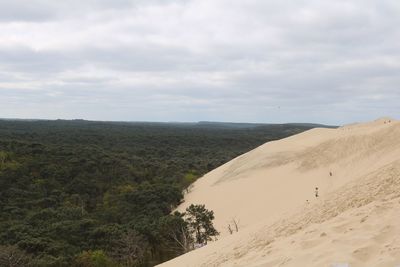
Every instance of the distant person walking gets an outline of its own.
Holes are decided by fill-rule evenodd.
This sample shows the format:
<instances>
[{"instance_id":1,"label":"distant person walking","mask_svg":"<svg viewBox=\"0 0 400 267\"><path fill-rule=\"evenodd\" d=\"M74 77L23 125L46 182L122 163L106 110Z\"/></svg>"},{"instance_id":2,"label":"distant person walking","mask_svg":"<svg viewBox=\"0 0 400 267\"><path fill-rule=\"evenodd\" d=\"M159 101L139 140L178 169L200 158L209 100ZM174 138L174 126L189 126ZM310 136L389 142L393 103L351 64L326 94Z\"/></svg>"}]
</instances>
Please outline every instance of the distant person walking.
<instances>
[{"instance_id":1,"label":"distant person walking","mask_svg":"<svg viewBox=\"0 0 400 267\"><path fill-rule=\"evenodd\" d=\"M318 187L316 187L315 190L315 197L318 198L319 196Z\"/></svg>"}]
</instances>

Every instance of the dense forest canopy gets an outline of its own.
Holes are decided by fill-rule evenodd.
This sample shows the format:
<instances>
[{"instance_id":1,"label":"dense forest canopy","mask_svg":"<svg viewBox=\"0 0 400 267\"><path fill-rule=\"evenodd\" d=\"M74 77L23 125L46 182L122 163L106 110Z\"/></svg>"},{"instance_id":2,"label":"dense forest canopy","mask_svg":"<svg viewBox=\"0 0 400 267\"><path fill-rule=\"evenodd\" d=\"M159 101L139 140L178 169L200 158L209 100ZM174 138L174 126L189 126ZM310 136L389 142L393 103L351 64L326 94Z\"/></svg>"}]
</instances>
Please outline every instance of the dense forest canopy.
<instances>
[{"instance_id":1,"label":"dense forest canopy","mask_svg":"<svg viewBox=\"0 0 400 267\"><path fill-rule=\"evenodd\" d=\"M46 121L0 120L0 258L5 255L21 255L19 266L150 266L169 259L184 252L167 231L181 219L169 214L183 199L183 190L202 175L237 156L254 148L265 142L283 138L317 126L309 124L288 124L280 125L213 123L145 123L73 121Z\"/></svg>"}]
</instances>

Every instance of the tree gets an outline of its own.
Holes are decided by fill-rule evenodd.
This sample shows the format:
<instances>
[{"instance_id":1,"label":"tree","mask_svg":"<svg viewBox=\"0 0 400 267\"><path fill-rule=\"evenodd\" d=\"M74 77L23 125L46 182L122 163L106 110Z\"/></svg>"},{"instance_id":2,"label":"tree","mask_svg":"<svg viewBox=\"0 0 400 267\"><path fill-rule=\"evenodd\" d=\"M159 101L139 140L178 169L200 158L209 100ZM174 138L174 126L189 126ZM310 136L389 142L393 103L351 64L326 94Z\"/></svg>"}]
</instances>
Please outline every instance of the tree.
<instances>
[{"instance_id":1,"label":"tree","mask_svg":"<svg viewBox=\"0 0 400 267\"><path fill-rule=\"evenodd\" d=\"M211 241L213 236L219 235L219 233L214 227L212 222L214 218L214 212L206 209L204 205L196 205L192 204L186 209L185 218L189 228L191 232L193 230L195 243L202 244L207 244L207 241Z\"/></svg>"},{"instance_id":2,"label":"tree","mask_svg":"<svg viewBox=\"0 0 400 267\"><path fill-rule=\"evenodd\" d=\"M107 267L116 266L108 257L102 250L96 250L92 251L84 251L76 257L75 262L75 266L78 267Z\"/></svg>"},{"instance_id":3,"label":"tree","mask_svg":"<svg viewBox=\"0 0 400 267\"><path fill-rule=\"evenodd\" d=\"M12 245L14 246L0 246L0 266L9 267L21 267L30 266L29 264L31 260L31 257L22 250L17 247L18 246Z\"/></svg>"},{"instance_id":4,"label":"tree","mask_svg":"<svg viewBox=\"0 0 400 267\"><path fill-rule=\"evenodd\" d=\"M139 263L143 261L146 255L146 251L148 246L148 244L142 236L133 230L129 230L123 234L119 239L114 241L114 248L112 254L113 258L115 259L124 266L134 266Z\"/></svg>"},{"instance_id":5,"label":"tree","mask_svg":"<svg viewBox=\"0 0 400 267\"><path fill-rule=\"evenodd\" d=\"M300 126L246 126L218 124L195 124L111 123L76 121L14 121L0 120L0 244L18 244L18 248L32 256L31 266L73 266L78 255L82 253L81 264L102 265L114 248L114 240L118 240L120 250L131 251L126 255L132 261L143 253L136 249L134 235L127 234L127 240L123 236L130 229L134 229L140 234L139 245L145 256L140 265L152 266L193 249L195 243L205 243L208 239L204 237L203 228L196 229L195 218L190 226L185 212L175 217L170 213L183 201L183 192L199 177L223 163L267 141L284 137L302 131ZM170 221L167 225L160 224L165 217ZM231 230L235 232L235 225L230 222Z\"/></svg>"},{"instance_id":6,"label":"tree","mask_svg":"<svg viewBox=\"0 0 400 267\"><path fill-rule=\"evenodd\" d=\"M167 238L171 240L173 244L175 244L178 248L179 253L186 253L193 250L193 246L194 240L192 235L193 231L190 230L188 226L188 222L184 220L185 213L181 213L177 211L172 215L164 216L161 221L162 227L162 231L166 234Z\"/></svg>"}]
</instances>

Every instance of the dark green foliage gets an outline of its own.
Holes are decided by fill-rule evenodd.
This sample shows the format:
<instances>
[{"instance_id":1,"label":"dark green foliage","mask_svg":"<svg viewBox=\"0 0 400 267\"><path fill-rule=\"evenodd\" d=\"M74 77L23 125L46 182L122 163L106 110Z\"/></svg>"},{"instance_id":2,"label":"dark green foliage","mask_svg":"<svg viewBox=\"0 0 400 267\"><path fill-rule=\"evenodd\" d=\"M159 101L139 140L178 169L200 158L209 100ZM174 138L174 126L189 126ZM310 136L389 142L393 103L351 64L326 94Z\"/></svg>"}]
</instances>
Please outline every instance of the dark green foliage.
<instances>
[{"instance_id":1,"label":"dark green foliage","mask_svg":"<svg viewBox=\"0 0 400 267\"><path fill-rule=\"evenodd\" d=\"M183 199L183 190L198 177L233 158L267 141L279 139L312 128L307 125L268 125L199 123L195 124L129 123L112 123L77 121L0 121L0 243L2 249L11 248L29 255L31 266L70 266L74 263L98 266L102 264L137 265L153 265L185 252L165 229L177 229L182 220L169 214ZM120 251L132 251L130 259L121 257ZM116 240L125 240L117 245L119 252L114 250ZM208 240L203 236L197 236L198 241Z\"/></svg>"},{"instance_id":2,"label":"dark green foliage","mask_svg":"<svg viewBox=\"0 0 400 267\"><path fill-rule=\"evenodd\" d=\"M185 253L193 249L194 241L193 235L194 233L189 227L188 221L186 221L184 217L186 214L175 211L173 214L163 217L160 221L161 232L163 236L163 239L170 249L170 252L178 254Z\"/></svg>"},{"instance_id":3,"label":"dark green foliage","mask_svg":"<svg viewBox=\"0 0 400 267\"><path fill-rule=\"evenodd\" d=\"M84 251L81 253L74 259L73 266L78 267L108 267L117 266L117 264L110 259L102 250L96 250L94 251Z\"/></svg>"},{"instance_id":4,"label":"dark green foliage","mask_svg":"<svg viewBox=\"0 0 400 267\"><path fill-rule=\"evenodd\" d=\"M168 242L172 252L174 252L178 254L187 252L194 249L195 245L202 246L206 244L219 234L213 225L214 215L213 211L206 210L205 205L197 205L191 204L186 210L186 212L182 213L176 211L172 214L162 218L160 223L165 242Z\"/></svg>"},{"instance_id":5,"label":"dark green foliage","mask_svg":"<svg viewBox=\"0 0 400 267\"><path fill-rule=\"evenodd\" d=\"M111 254L113 258L123 266L136 266L144 263L147 256L148 250L148 244L146 240L137 232L133 230L128 230L120 235L116 239L112 241L112 245Z\"/></svg>"},{"instance_id":6,"label":"dark green foliage","mask_svg":"<svg viewBox=\"0 0 400 267\"><path fill-rule=\"evenodd\" d=\"M205 205L197 205L191 204L186 210L184 216L188 226L187 226L191 233L193 231L194 238L194 242L198 244L207 244L207 242L212 240L212 237L219 235L218 231L214 227L212 222L214 219L214 215L213 211L210 211L205 208Z\"/></svg>"},{"instance_id":7,"label":"dark green foliage","mask_svg":"<svg viewBox=\"0 0 400 267\"><path fill-rule=\"evenodd\" d=\"M11 246L1 246L0 244L0 266L5 267L26 267L31 266L30 264L32 261L31 256L26 253L15 245Z\"/></svg>"}]
</instances>

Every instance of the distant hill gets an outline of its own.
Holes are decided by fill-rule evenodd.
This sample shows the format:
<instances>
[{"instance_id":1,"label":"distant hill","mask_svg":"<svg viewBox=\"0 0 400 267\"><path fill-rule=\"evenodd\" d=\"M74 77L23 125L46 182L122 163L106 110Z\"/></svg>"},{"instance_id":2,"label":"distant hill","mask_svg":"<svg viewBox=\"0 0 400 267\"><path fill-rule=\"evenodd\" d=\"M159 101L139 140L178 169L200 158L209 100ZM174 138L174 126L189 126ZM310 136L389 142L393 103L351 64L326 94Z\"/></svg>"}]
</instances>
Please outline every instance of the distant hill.
<instances>
[{"instance_id":1,"label":"distant hill","mask_svg":"<svg viewBox=\"0 0 400 267\"><path fill-rule=\"evenodd\" d=\"M205 121L201 121L196 124L200 126L216 127L237 128L245 128L266 127L273 127L294 126L314 128L318 127L325 128L334 128L338 126L330 126L321 124L305 123L288 123L280 124L258 123L244 123L222 122L215 122Z\"/></svg>"}]
</instances>

